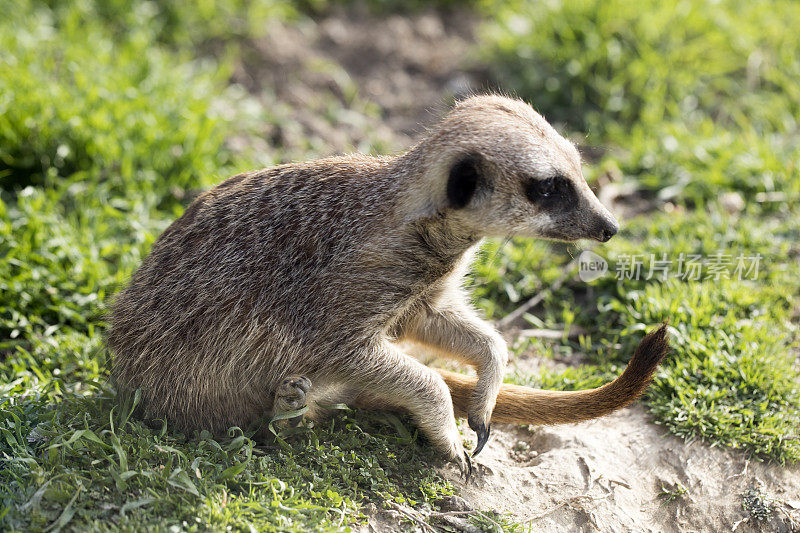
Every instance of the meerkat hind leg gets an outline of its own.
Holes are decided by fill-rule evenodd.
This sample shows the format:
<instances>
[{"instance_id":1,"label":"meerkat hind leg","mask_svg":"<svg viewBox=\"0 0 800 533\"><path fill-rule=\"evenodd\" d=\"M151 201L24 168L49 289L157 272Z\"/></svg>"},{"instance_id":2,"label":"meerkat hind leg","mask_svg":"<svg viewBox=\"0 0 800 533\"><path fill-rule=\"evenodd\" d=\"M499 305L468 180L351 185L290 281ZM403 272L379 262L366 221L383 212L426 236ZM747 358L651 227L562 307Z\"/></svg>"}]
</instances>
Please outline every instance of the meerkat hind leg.
<instances>
[{"instance_id":1,"label":"meerkat hind leg","mask_svg":"<svg viewBox=\"0 0 800 533\"><path fill-rule=\"evenodd\" d=\"M275 394L273 410L273 416L298 410L306 406L307 400L307 394L311 386L311 382L306 376L293 375L285 378L279 386ZM294 427L298 425L304 416L300 415L290 418L277 421L276 425L280 427Z\"/></svg>"}]
</instances>

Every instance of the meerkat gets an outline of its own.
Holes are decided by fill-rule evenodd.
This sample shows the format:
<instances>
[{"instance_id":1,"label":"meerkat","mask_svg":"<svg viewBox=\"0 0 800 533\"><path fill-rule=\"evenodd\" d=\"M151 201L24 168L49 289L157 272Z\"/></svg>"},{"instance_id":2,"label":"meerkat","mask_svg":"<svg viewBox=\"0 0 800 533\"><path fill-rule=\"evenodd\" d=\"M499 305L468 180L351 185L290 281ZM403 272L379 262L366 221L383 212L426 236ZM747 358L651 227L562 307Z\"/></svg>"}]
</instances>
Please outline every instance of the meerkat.
<instances>
[{"instance_id":1,"label":"meerkat","mask_svg":"<svg viewBox=\"0 0 800 533\"><path fill-rule=\"evenodd\" d=\"M425 436L468 475L472 467L456 425L456 416L465 416L477 436L476 455L488 440L491 421L549 425L590 419L627 405L643 392L668 348L664 326L641 341L624 373L610 384L589 391L555 392L501 384L509 355L503 337L470 306L462 282L481 240L486 237L529 237L562 241L589 239L606 242L618 231L618 223L595 196L583 178L579 152L525 102L492 94L463 99L416 145L399 157L346 156L280 166L233 176L197 198L155 242L148 256L113 302L107 343L113 355L112 376L121 394L141 390L141 408L147 419L165 419L182 430L208 429L216 433L308 405L307 417L321 417L327 404L343 402L358 406L400 409L409 412ZM399 349L398 341L411 341L476 368L477 378L429 368Z\"/></svg>"}]
</instances>

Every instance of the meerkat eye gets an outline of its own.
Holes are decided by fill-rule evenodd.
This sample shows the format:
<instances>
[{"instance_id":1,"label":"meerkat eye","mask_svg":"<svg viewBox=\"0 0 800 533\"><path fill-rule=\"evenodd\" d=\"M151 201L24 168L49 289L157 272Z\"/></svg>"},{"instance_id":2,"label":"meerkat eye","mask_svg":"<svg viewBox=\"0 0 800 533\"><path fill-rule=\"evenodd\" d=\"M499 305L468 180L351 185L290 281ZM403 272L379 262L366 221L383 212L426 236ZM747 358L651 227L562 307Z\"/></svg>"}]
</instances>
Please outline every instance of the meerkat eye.
<instances>
[{"instance_id":1,"label":"meerkat eye","mask_svg":"<svg viewBox=\"0 0 800 533\"><path fill-rule=\"evenodd\" d=\"M542 179L531 178L524 182L524 191L527 198L530 202L550 204L565 201L571 196L572 187L568 180L561 175L551 177Z\"/></svg>"},{"instance_id":2,"label":"meerkat eye","mask_svg":"<svg viewBox=\"0 0 800 533\"><path fill-rule=\"evenodd\" d=\"M547 178L540 183L540 196L543 198L547 198L553 195L556 191L557 185L556 178Z\"/></svg>"}]
</instances>

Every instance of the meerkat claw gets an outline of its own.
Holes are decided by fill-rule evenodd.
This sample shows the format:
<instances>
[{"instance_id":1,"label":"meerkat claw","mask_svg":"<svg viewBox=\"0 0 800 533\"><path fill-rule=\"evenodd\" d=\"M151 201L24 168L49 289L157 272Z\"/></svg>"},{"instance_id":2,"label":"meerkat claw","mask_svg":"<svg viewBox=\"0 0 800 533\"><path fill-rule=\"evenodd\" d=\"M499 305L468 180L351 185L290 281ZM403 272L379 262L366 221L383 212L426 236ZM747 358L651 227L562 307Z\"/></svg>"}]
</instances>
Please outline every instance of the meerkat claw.
<instances>
[{"instance_id":1,"label":"meerkat claw","mask_svg":"<svg viewBox=\"0 0 800 533\"><path fill-rule=\"evenodd\" d=\"M472 462L469 454L465 450L463 453L463 461L459 463L459 467L461 471L460 477L463 477L465 480L465 484L468 484L471 478L472 478L473 470Z\"/></svg>"},{"instance_id":2,"label":"meerkat claw","mask_svg":"<svg viewBox=\"0 0 800 533\"><path fill-rule=\"evenodd\" d=\"M472 454L472 458L476 456L482 451L490 436L491 424L486 424L482 422L476 422L474 418L470 417L468 421L471 429L476 432L477 440L476 447Z\"/></svg>"}]
</instances>

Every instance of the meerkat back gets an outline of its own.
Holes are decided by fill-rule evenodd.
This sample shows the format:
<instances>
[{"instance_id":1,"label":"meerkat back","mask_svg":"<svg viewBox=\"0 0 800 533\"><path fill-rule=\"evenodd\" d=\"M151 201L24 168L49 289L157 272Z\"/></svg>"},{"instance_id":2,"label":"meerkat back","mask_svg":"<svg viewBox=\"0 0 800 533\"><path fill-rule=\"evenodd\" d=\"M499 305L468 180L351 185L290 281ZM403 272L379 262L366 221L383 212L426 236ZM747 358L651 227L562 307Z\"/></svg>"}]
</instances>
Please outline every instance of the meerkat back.
<instances>
[{"instance_id":1,"label":"meerkat back","mask_svg":"<svg viewBox=\"0 0 800 533\"><path fill-rule=\"evenodd\" d=\"M344 304L341 286L351 286L349 256L378 226L371 215L374 205L367 202L382 193L373 180L381 165L377 159L351 157L281 167L234 176L197 198L157 240L148 256L113 304L108 344L114 356L113 378L122 393L140 389L147 418L167 418L182 429L204 428L221 431L232 425L245 425L270 408L270 391L287 370L310 373L322 363L314 358L334 347L316 346L317 340L327 338L325 330L354 326L340 324Z\"/></svg>"}]
</instances>

